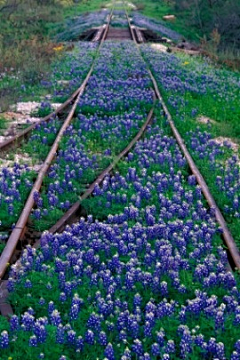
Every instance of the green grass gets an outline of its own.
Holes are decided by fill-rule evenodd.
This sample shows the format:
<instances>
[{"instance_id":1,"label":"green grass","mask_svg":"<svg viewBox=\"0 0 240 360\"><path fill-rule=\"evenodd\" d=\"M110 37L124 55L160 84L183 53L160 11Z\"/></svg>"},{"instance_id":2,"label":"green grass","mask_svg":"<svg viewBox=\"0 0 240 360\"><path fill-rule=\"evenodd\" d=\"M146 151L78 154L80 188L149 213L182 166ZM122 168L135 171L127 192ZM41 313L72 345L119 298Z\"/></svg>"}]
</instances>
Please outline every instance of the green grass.
<instances>
[{"instance_id":1,"label":"green grass","mask_svg":"<svg viewBox=\"0 0 240 360\"><path fill-rule=\"evenodd\" d=\"M226 84L227 89L225 93L218 94L210 89L205 95L201 95L188 91L184 95L185 104L180 109L181 114L184 118L184 122L186 127L185 131L196 127L196 123L200 125L196 120L201 114L213 120L211 124L211 132L216 137L220 136L229 137L240 144L240 124L239 120L240 116L240 112L239 101L240 91L237 85L233 83L233 80L237 82L239 77L237 73L232 72L224 68L220 69L216 68L213 63L209 65L205 65L207 69L206 73L211 76L221 79L222 82ZM198 69L198 68L206 64L205 59L198 57L190 57L189 55L177 54L176 56L182 61L181 66L184 66L187 72L187 76L190 76L196 72L199 72L199 76L202 76ZM197 108L198 112L197 116L192 116L192 110ZM202 125L204 129L209 129L209 125ZM165 92L165 98L171 94ZM179 125L183 123L179 121ZM183 65L188 62L185 66Z\"/></svg>"},{"instance_id":2,"label":"green grass","mask_svg":"<svg viewBox=\"0 0 240 360\"><path fill-rule=\"evenodd\" d=\"M0 134L1 136L4 132L6 130L8 121L7 122L6 118L3 117L5 116L0 115Z\"/></svg>"}]
</instances>

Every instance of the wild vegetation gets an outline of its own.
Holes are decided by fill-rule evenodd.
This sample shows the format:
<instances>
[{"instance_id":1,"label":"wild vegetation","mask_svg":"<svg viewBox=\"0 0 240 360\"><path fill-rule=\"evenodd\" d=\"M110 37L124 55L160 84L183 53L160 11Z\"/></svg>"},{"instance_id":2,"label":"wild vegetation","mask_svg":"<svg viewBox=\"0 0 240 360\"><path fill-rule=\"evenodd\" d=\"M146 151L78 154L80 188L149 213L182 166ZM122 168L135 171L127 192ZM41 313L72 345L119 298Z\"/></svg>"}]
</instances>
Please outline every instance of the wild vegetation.
<instances>
[{"instance_id":1,"label":"wild vegetation","mask_svg":"<svg viewBox=\"0 0 240 360\"><path fill-rule=\"evenodd\" d=\"M52 61L61 51L54 36L64 27L64 19L69 16L73 17L77 13L85 12L91 10L98 9L102 6L104 2L97 0L90 1L86 0L76 3L71 0L52 0L48 1L44 0L0 0L0 78L1 82L0 87L0 108L2 111L6 109L10 103L14 103L21 96L18 84L25 86L30 85L30 87L35 85L45 78L50 69Z\"/></svg>"},{"instance_id":2,"label":"wild vegetation","mask_svg":"<svg viewBox=\"0 0 240 360\"><path fill-rule=\"evenodd\" d=\"M186 38L200 43L205 51L216 60L235 68L240 68L240 6L240 2L233 0L226 1L224 0L172 0L137 0L135 3L138 9L144 14L153 18L162 19L163 15L172 14L176 15L176 20L166 25L180 33Z\"/></svg>"}]
</instances>

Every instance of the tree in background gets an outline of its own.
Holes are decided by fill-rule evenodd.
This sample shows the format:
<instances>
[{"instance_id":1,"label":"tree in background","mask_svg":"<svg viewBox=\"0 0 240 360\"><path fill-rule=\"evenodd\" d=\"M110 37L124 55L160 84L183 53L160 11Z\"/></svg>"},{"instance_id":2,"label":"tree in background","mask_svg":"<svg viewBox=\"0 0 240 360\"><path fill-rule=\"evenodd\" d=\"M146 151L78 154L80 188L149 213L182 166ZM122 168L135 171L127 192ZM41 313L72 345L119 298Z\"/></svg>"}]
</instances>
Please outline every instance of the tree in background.
<instances>
[{"instance_id":1,"label":"tree in background","mask_svg":"<svg viewBox=\"0 0 240 360\"><path fill-rule=\"evenodd\" d=\"M183 12L187 14L187 20L190 26L196 27L202 35L205 34L209 37L212 32L217 30L221 38L219 44L220 48L229 47L240 49L240 2L235 0L175 0L175 10L179 12Z\"/></svg>"}]
</instances>

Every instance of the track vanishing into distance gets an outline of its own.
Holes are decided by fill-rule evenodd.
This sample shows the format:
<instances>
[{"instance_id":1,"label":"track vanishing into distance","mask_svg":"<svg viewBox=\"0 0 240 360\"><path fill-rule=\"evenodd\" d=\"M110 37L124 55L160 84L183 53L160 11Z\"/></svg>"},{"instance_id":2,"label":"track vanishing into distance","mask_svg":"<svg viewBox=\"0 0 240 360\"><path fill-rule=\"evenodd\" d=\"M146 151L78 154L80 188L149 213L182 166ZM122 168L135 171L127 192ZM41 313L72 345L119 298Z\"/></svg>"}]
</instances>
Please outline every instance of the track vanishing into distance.
<instances>
[{"instance_id":1,"label":"track vanishing into distance","mask_svg":"<svg viewBox=\"0 0 240 360\"><path fill-rule=\"evenodd\" d=\"M202 175L196 166L179 133L175 126L170 113L161 95L156 81L151 71L149 69L149 75L152 81L154 93L153 100L153 107L150 111L146 120L137 134L106 169L101 173L82 195L80 200L75 203L56 224L49 229L50 234L63 231L66 225L76 220L81 207L81 202L92 194L96 185L101 183L107 174L111 173L116 165L134 146L144 133L147 128L151 123L153 116L155 99L159 100L173 134L186 159L192 174L196 176L197 181L201 188L210 208L214 209L216 219L222 230L222 236L227 247L229 262L232 268L240 269L240 257L239 252L225 221ZM60 141L63 136L73 117L78 103L87 85L89 79L94 69L95 59L84 81L81 85L67 101L58 108L55 112L40 120L40 123L47 121L61 112L71 105L69 113L62 126L46 159L43 164L29 195L24 208L8 240L0 258L0 279L7 279L6 271L9 265L16 261L15 251L19 241L26 243L27 229L27 225L29 217L34 205L34 191L40 191L43 180L46 175L51 164L54 160ZM140 30L132 25L126 11L126 15L129 27L130 28L121 32L110 28L111 19L113 14L113 9L108 19L108 23L101 28L94 37L92 41L99 41L99 51L104 41L108 39L127 39L131 38L141 54L141 50L137 44L145 42ZM17 135L12 139L0 144L0 151L5 151L14 146L19 146L22 140L28 137L31 131L35 128L36 123ZM0 306L0 310L4 316L12 312L9 304L2 298ZM36 249L39 245L39 239L33 245Z\"/></svg>"}]
</instances>

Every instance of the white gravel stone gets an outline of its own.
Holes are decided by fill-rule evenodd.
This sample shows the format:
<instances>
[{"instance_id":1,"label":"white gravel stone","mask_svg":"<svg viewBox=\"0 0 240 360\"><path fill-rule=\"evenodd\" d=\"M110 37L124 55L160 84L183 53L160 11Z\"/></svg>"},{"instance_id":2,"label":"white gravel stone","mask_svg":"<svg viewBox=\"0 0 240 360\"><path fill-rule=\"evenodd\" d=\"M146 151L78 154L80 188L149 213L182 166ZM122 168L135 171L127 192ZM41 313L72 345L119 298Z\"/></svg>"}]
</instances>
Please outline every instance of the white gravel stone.
<instances>
[{"instance_id":1,"label":"white gravel stone","mask_svg":"<svg viewBox=\"0 0 240 360\"><path fill-rule=\"evenodd\" d=\"M153 48L162 52L167 52L168 47L162 44L155 44L155 43L151 45L152 48L153 46Z\"/></svg>"},{"instance_id":2,"label":"white gravel stone","mask_svg":"<svg viewBox=\"0 0 240 360\"><path fill-rule=\"evenodd\" d=\"M212 123L210 124L214 124L218 123L214 120L208 117L202 115L198 117L197 120L199 122L203 124L207 124Z\"/></svg>"},{"instance_id":3,"label":"white gravel stone","mask_svg":"<svg viewBox=\"0 0 240 360\"><path fill-rule=\"evenodd\" d=\"M15 105L13 105L9 108L12 108L10 109L18 113L29 115L34 112L36 112L41 105L41 103L33 101L34 102L30 102L20 102ZM55 103L51 104L51 106L53 109L57 109L60 105L63 105L60 103Z\"/></svg>"},{"instance_id":4,"label":"white gravel stone","mask_svg":"<svg viewBox=\"0 0 240 360\"><path fill-rule=\"evenodd\" d=\"M226 143L230 145L233 151L237 152L239 148L239 145L236 143L230 138L219 136L221 137L219 137L212 139L221 146L225 146L226 144Z\"/></svg>"}]
</instances>

